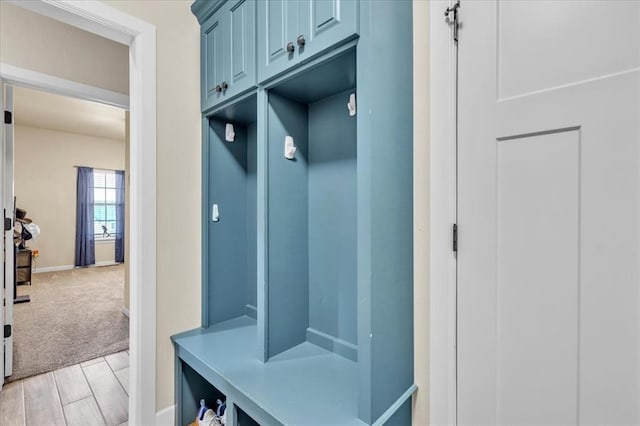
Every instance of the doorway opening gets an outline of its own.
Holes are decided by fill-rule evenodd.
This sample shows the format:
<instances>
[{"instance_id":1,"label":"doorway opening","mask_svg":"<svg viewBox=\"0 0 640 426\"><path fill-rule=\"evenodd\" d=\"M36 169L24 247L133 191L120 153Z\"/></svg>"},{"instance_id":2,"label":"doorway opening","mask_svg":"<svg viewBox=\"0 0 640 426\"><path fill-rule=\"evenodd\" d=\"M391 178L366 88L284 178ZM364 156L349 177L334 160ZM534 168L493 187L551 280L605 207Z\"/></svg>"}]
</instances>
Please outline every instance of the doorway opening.
<instances>
[{"instance_id":1,"label":"doorway opening","mask_svg":"<svg viewBox=\"0 0 640 426\"><path fill-rule=\"evenodd\" d=\"M156 188L155 178L156 138L156 41L155 28L147 23L102 3L40 1L36 2L20 2L21 6L41 14L129 46L129 58L131 129L130 161L131 167L130 196L130 248L131 264L130 309L131 313L130 326L129 421L133 424L152 423L155 419L155 391L156 385L155 356L155 304L144 301L155 300L156 265ZM48 91L116 105L122 102L122 97L108 91L7 64L0 64L0 77L3 83L38 88Z\"/></svg>"},{"instance_id":2,"label":"doorway opening","mask_svg":"<svg viewBox=\"0 0 640 426\"><path fill-rule=\"evenodd\" d=\"M21 87L13 87L14 167L14 194L17 210L24 212L25 219L16 219L14 234L17 294L13 295L16 302L29 300L14 306L13 337L13 369L6 381L14 381L129 349L128 263L125 259L128 236L126 230L126 176L128 152L127 117L128 112L124 109ZM90 182L78 178L81 173L92 178Z\"/></svg>"}]
</instances>

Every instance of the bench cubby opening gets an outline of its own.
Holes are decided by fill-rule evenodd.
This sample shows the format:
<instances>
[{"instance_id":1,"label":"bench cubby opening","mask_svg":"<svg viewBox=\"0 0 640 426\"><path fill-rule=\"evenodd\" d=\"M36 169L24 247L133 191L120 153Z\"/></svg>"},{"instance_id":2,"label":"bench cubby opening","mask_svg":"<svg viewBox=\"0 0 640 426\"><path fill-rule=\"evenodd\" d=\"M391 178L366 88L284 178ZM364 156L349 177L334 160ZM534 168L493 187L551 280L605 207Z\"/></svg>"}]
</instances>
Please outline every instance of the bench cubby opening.
<instances>
[{"instance_id":1,"label":"bench cubby opening","mask_svg":"<svg viewBox=\"0 0 640 426\"><path fill-rule=\"evenodd\" d=\"M260 426L260 424L238 406L234 404L233 408L235 411L236 422L237 426Z\"/></svg>"},{"instance_id":2,"label":"bench cubby opening","mask_svg":"<svg viewBox=\"0 0 640 426\"><path fill-rule=\"evenodd\" d=\"M181 417L178 424L185 425L191 424L196 418L200 409L200 400L204 399L207 406L215 411L217 407L216 400L226 401L226 396L183 361L179 361L181 364L182 374L180 378L182 382L181 389Z\"/></svg>"}]
</instances>

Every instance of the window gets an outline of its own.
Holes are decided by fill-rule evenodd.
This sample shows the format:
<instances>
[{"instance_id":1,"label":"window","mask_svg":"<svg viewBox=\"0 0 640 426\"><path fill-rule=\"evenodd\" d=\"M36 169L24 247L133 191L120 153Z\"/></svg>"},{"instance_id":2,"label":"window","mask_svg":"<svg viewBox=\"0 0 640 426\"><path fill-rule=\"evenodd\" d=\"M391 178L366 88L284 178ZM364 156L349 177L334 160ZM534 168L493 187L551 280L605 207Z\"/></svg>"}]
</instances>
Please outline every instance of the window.
<instances>
[{"instance_id":1,"label":"window","mask_svg":"<svg viewBox=\"0 0 640 426\"><path fill-rule=\"evenodd\" d=\"M94 170L94 232L96 241L105 240L111 240L115 239L116 233L116 180L114 171Z\"/></svg>"}]
</instances>

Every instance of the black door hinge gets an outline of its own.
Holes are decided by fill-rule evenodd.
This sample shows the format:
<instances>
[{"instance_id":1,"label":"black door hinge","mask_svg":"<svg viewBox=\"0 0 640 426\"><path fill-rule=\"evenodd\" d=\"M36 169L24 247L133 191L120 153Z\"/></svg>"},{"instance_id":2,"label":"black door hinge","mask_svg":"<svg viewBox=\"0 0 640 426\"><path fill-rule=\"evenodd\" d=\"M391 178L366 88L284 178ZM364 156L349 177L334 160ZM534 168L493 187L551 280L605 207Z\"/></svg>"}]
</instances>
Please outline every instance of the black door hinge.
<instances>
[{"instance_id":1,"label":"black door hinge","mask_svg":"<svg viewBox=\"0 0 640 426\"><path fill-rule=\"evenodd\" d=\"M445 10L444 15L448 23L453 26L453 37L456 44L458 41L458 36L459 24L458 13L460 6L461 8L460 1L461 0L457 0L453 6L449 7Z\"/></svg>"},{"instance_id":2,"label":"black door hinge","mask_svg":"<svg viewBox=\"0 0 640 426\"><path fill-rule=\"evenodd\" d=\"M5 218L4 225L4 230L6 231L10 231L12 228L12 219L10 218Z\"/></svg>"},{"instance_id":3,"label":"black door hinge","mask_svg":"<svg viewBox=\"0 0 640 426\"><path fill-rule=\"evenodd\" d=\"M12 326L10 325L4 325L4 338L8 338L12 336Z\"/></svg>"},{"instance_id":4,"label":"black door hinge","mask_svg":"<svg viewBox=\"0 0 640 426\"><path fill-rule=\"evenodd\" d=\"M452 248L453 252L457 252L458 250L458 228L457 224L453 224L452 231Z\"/></svg>"},{"instance_id":5,"label":"black door hinge","mask_svg":"<svg viewBox=\"0 0 640 426\"><path fill-rule=\"evenodd\" d=\"M10 111L5 110L4 113L4 123L7 124L12 124L12 112Z\"/></svg>"}]
</instances>

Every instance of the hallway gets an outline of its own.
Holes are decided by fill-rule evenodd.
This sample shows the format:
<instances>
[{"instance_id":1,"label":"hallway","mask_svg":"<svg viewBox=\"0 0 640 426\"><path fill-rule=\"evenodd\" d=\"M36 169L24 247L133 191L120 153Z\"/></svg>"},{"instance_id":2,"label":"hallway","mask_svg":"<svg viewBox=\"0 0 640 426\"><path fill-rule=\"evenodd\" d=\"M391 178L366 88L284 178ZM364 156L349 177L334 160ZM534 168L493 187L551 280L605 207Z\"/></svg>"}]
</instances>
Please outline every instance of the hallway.
<instances>
[{"instance_id":1,"label":"hallway","mask_svg":"<svg viewBox=\"0 0 640 426\"><path fill-rule=\"evenodd\" d=\"M129 355L127 350L110 355L60 369L55 371L21 380L5 385L0 393L0 423L4 426L48 425L104 425L111 426L126 425L128 418L128 399Z\"/></svg>"}]
</instances>

